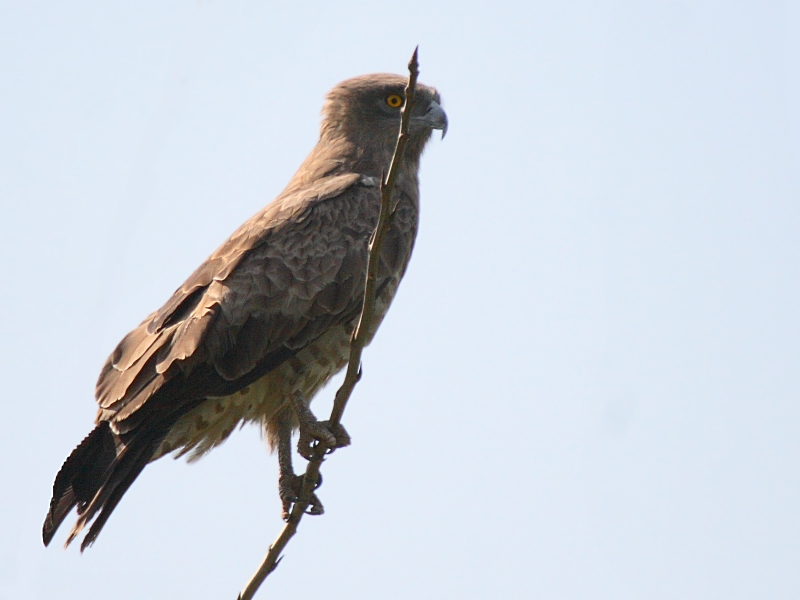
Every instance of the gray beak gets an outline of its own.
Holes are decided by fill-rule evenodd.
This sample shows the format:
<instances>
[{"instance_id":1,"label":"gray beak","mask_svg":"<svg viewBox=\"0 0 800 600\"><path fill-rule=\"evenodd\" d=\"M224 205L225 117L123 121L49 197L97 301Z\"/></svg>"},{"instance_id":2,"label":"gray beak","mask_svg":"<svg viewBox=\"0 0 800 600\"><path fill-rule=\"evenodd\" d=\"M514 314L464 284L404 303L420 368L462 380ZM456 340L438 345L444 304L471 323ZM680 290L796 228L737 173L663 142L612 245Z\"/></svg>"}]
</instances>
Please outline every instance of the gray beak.
<instances>
[{"instance_id":1,"label":"gray beak","mask_svg":"<svg viewBox=\"0 0 800 600\"><path fill-rule=\"evenodd\" d=\"M421 116L416 116L412 117L412 122L428 127L432 129L437 129L442 131L442 140L447 133L448 124L447 115L440 105L435 101L431 101L425 114Z\"/></svg>"}]
</instances>

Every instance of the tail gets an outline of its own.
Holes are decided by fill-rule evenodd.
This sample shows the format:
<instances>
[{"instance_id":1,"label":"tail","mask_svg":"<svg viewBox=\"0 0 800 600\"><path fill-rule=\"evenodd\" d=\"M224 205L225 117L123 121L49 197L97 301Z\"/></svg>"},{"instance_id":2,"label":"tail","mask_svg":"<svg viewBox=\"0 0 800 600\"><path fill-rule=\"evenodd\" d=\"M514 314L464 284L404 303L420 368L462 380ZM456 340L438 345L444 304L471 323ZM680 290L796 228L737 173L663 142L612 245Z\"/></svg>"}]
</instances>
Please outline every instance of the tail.
<instances>
[{"instance_id":1,"label":"tail","mask_svg":"<svg viewBox=\"0 0 800 600\"><path fill-rule=\"evenodd\" d=\"M65 547L69 545L87 524L100 512L81 544L81 551L92 544L123 495L148 463L160 441L159 437L147 436L143 439L135 437L126 444L119 443L118 437L113 434L107 422L101 422L73 451L63 465L55 479L50 507L43 525L42 535L45 546L49 544L60 525L73 508L77 506L78 519L67 540Z\"/></svg>"}]
</instances>

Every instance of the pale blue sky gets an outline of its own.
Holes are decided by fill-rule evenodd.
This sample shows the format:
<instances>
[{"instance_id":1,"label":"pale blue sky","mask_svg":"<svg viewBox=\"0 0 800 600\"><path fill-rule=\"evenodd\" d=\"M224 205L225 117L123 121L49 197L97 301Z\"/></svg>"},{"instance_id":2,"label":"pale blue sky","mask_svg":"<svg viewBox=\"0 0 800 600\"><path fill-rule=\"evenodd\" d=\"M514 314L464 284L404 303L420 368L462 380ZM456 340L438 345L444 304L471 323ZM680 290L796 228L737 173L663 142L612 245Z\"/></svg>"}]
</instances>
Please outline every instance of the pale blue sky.
<instances>
[{"instance_id":1,"label":"pale blue sky","mask_svg":"<svg viewBox=\"0 0 800 600\"><path fill-rule=\"evenodd\" d=\"M442 599L794 599L800 596L800 367L800 178L800 4L773 2L297 2L0 2L0 270L3 274L0 403L0 599L91 598L235 598L280 528L275 463L254 428L245 428L197 465L165 459L149 466L121 503L96 544L84 554L60 550L65 531L45 551L39 534L55 472L92 425L94 383L100 367L119 339L165 299L230 232L280 191L315 142L323 94L341 79L375 71L403 72L414 45L420 44L421 81L439 87L451 124L446 140L431 142L422 165L422 225L412 264L388 319L364 358L365 375L344 417L355 443L324 464L326 516L306 519L259 598ZM312 407L325 415L334 389L328 388Z\"/></svg>"}]
</instances>

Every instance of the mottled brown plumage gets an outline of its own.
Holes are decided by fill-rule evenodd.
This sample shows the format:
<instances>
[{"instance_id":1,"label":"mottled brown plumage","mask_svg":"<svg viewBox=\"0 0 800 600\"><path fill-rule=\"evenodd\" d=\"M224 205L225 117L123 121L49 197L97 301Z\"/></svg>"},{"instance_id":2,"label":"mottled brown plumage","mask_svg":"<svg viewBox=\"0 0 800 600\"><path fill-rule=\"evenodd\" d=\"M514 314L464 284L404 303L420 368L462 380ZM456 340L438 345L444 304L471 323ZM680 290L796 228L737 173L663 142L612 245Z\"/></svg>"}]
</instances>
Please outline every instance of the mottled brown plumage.
<instances>
[{"instance_id":1,"label":"mottled brown plumage","mask_svg":"<svg viewBox=\"0 0 800 600\"><path fill-rule=\"evenodd\" d=\"M92 543L119 500L147 463L171 452L197 458L226 439L237 424L250 421L264 426L271 444L285 453L290 426L314 427L312 435L330 435L302 415L313 396L346 363L349 337L361 308L368 239L376 223L380 205L379 181L390 162L399 124L399 109L388 100L391 95L403 95L404 79L393 75L369 75L346 81L331 90L324 108L319 142L279 197L244 224L190 276L161 309L152 314L122 340L102 368L96 390L98 406L97 426L71 454L56 477L50 508L42 530L45 545L75 505L79 516L66 544L94 519L81 549ZM378 278L377 323L385 314L408 264L417 229L419 201L417 173L420 155L433 129L446 129L447 122L435 89L419 85L405 162L396 186L397 212L383 248ZM281 492L286 507L291 470L290 457L283 455ZM343 432L331 433L340 446L349 442Z\"/></svg>"}]
</instances>

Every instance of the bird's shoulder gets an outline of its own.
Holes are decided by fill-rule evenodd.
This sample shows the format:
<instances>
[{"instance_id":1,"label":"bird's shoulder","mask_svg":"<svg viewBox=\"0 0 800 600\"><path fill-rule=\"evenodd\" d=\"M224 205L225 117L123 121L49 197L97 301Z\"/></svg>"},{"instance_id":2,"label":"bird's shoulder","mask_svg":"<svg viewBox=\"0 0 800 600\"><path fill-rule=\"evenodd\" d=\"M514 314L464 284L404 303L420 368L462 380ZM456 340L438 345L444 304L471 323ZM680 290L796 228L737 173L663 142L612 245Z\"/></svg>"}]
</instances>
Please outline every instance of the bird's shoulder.
<instances>
[{"instance_id":1,"label":"bird's shoulder","mask_svg":"<svg viewBox=\"0 0 800 600\"><path fill-rule=\"evenodd\" d=\"M149 333L153 333L163 328L181 314L181 306L214 282L227 280L247 256L251 257L250 264L256 263L261 256L282 253L289 259L293 251L313 243L314 227L323 228L325 217L357 220L349 211L353 209L357 210L376 185L375 179L355 173L347 173L319 179L298 189L285 192L239 227L227 240L198 267L163 306L146 320ZM342 200L332 207L328 201L334 199ZM317 210L325 203L328 210Z\"/></svg>"}]
</instances>

